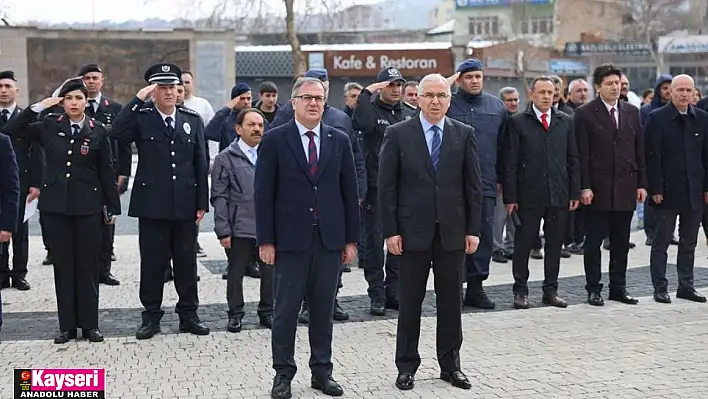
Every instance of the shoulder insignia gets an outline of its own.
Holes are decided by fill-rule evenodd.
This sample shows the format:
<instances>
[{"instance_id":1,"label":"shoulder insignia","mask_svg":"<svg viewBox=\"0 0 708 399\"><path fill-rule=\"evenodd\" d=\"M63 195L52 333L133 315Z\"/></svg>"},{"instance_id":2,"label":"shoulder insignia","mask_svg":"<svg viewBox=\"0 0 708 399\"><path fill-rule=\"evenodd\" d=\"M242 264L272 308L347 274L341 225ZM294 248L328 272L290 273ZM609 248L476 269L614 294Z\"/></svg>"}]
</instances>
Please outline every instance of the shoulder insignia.
<instances>
[{"instance_id":1,"label":"shoulder insignia","mask_svg":"<svg viewBox=\"0 0 708 399\"><path fill-rule=\"evenodd\" d=\"M64 116L63 113L50 113L46 115L45 118L52 118L56 119L57 122L61 122Z\"/></svg>"},{"instance_id":2,"label":"shoulder insignia","mask_svg":"<svg viewBox=\"0 0 708 399\"><path fill-rule=\"evenodd\" d=\"M89 119L89 125L91 128L95 128L96 126L101 127L105 129L106 127L104 123L100 121L93 118Z\"/></svg>"},{"instance_id":3,"label":"shoulder insignia","mask_svg":"<svg viewBox=\"0 0 708 399\"><path fill-rule=\"evenodd\" d=\"M189 108L183 107L177 107L177 111L178 110L182 112L196 116L199 116L199 114L195 111Z\"/></svg>"},{"instance_id":4,"label":"shoulder insignia","mask_svg":"<svg viewBox=\"0 0 708 399\"><path fill-rule=\"evenodd\" d=\"M147 107L145 108L141 108L140 107L139 112L143 112L143 113L147 112L151 112L153 108L151 107Z\"/></svg>"},{"instance_id":5,"label":"shoulder insignia","mask_svg":"<svg viewBox=\"0 0 708 399\"><path fill-rule=\"evenodd\" d=\"M110 104L108 100L106 99L104 99L104 104L106 107L110 107Z\"/></svg>"}]
</instances>

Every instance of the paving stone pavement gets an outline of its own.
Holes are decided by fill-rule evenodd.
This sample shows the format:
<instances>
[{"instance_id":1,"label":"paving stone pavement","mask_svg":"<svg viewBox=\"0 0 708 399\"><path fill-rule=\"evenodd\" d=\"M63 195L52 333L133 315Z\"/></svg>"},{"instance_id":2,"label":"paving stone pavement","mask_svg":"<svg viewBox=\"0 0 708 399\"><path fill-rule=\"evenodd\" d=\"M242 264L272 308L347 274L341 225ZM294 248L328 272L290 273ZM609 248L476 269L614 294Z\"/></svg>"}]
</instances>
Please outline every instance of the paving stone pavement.
<instances>
[{"instance_id":1,"label":"paving stone pavement","mask_svg":"<svg viewBox=\"0 0 708 399\"><path fill-rule=\"evenodd\" d=\"M344 274L340 302L352 317L349 322L334 325L334 377L344 385L346 398L648 398L708 397L708 320L707 305L676 300L670 305L653 303L648 268L648 247L643 245L643 233L636 231L631 239L640 245L631 252L628 290L642 300L636 307L610 302L600 309L585 304L582 256L562 261L560 293L572 305L566 310L538 306L526 311L512 310L510 264L492 264L492 273L487 283L489 295L498 303L495 312L464 311L463 320L464 341L461 364L474 385L471 391L458 390L437 379L439 371L435 354L435 298L429 293L424 304L420 350L423 361L414 392L399 392L393 385L396 374L394 362L396 312L380 318L369 317L365 281L360 268ZM3 290L4 323L0 341L0 399L11 398L13 367L106 367L108 398L267 398L272 378L269 331L256 326L255 303L258 298L258 280L247 278L244 285L247 308L246 330L236 335L224 331L226 320L225 282L219 274L226 258L212 232L205 226L199 239L209 257L199 260L201 316L212 328L212 335L200 337L176 333L177 319L171 309L177 300L172 284L165 285L163 333L148 341L138 341L133 337L141 312L138 296L139 260L135 222L125 217L118 222L122 232L117 237L114 273L123 283L118 287L101 287L101 327L107 338L101 345L80 341L58 346L50 342L57 326L52 267L40 265L44 254L37 228L33 225L29 279L33 289L25 293L10 289ZM321 398L309 386L307 329L298 329L297 358L300 370L294 382L295 398ZM696 258L695 281L701 292L708 295L708 247L701 241ZM531 301L540 304L543 261L531 261ZM676 288L675 269L668 267L670 286ZM670 250L670 260L675 259L676 247Z\"/></svg>"}]
</instances>

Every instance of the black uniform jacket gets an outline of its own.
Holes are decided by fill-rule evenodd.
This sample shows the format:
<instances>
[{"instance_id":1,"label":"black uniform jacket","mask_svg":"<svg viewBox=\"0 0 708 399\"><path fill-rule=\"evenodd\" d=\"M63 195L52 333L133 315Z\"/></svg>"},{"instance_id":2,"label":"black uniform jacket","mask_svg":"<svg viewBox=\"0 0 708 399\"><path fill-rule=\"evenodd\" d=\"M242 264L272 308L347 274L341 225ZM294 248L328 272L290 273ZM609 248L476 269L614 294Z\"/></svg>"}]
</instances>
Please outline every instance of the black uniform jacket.
<instances>
[{"instance_id":1,"label":"black uniform jacket","mask_svg":"<svg viewBox=\"0 0 708 399\"><path fill-rule=\"evenodd\" d=\"M46 171L38 206L39 210L43 212L77 216L101 214L105 205L111 214L117 215L121 213L107 130L102 123L86 117L82 128L78 135L73 135L69 118L64 114L48 114L42 121L37 121L38 114L26 107L19 115L8 122L5 129L11 136L40 144L44 150L46 158Z\"/></svg>"},{"instance_id":2,"label":"black uniform jacket","mask_svg":"<svg viewBox=\"0 0 708 399\"><path fill-rule=\"evenodd\" d=\"M197 210L209 210L208 171L205 155L203 123L200 116L193 110L182 107L176 107L174 136L169 132L162 117L153 104L147 104L136 97L126 105L116 119L110 132L111 137L125 143L135 142L138 150L138 164L131 196L129 215L133 217L180 221L196 219Z\"/></svg>"},{"instance_id":3,"label":"black uniform jacket","mask_svg":"<svg viewBox=\"0 0 708 399\"><path fill-rule=\"evenodd\" d=\"M12 144L16 155L19 170L19 174L21 190L21 199L24 200L29 187L40 188L43 181L44 167L44 159L41 147L38 143L31 143L27 140L19 136L11 137ZM22 110L18 105L10 116L10 119L16 118ZM4 131L4 127L0 121L0 131Z\"/></svg>"}]
</instances>

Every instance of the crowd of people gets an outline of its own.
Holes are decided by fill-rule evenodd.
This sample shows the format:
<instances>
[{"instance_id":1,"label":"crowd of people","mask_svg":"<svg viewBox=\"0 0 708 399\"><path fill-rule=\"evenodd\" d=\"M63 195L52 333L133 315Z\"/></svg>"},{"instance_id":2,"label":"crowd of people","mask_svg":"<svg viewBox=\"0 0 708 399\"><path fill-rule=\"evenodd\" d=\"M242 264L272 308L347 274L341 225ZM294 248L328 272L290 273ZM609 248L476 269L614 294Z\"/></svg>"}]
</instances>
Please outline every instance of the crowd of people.
<instances>
[{"instance_id":1,"label":"crowd of people","mask_svg":"<svg viewBox=\"0 0 708 399\"><path fill-rule=\"evenodd\" d=\"M53 264L59 322L58 345L77 338L78 329L90 342L103 342L98 315L99 284L120 285L112 272L114 225L121 212L120 197L129 189L133 143L138 153L128 215L139 219L140 299L144 309L136 339L149 339L160 332L164 283L173 279L178 296L179 331L206 336L211 330L199 317L197 258L205 255L198 242L199 225L211 207L216 236L227 255L228 332L239 333L244 315L243 277L260 278L259 323L272 331L274 380L270 395L277 399L291 398L297 323L309 323L311 386L329 396L341 396L344 388L332 378L332 322L350 317L336 301L343 275L355 263L364 270L372 316L398 311L395 387L412 390L421 360L418 350L422 301L431 268L434 274L437 311L437 350L441 379L465 390L473 386L459 366L462 341L461 307L493 309L496 303L484 292L491 262L512 263L514 308L529 309L529 259L544 259L543 304L561 309L568 306L557 290L561 258L583 255L589 305L603 306L601 247L609 250L609 300L636 305L625 280L632 222L636 211L651 247L650 266L655 302L671 303L666 272L668 246L678 244L676 298L706 302L693 286L694 254L708 196L708 106L689 75L659 76L654 90L643 93L643 105L630 98L629 81L622 71L608 63L593 70L593 87L580 78L565 84L558 76L538 76L528 83L528 104L521 104L519 89L508 86L495 95L484 91L484 64L477 58L461 62L453 76L427 75L420 82L408 81L397 68L382 68L373 84L347 83L343 110L329 105L330 91L328 72L318 67L296 77L288 100L280 103L277 85L267 81L260 85L257 102L250 86L238 82L231 90L231 100L215 113L208 101L195 95L194 75L170 63L153 64L144 74L146 85L124 106L102 95L104 76L100 65L88 64L45 99L22 109L16 104L17 84L13 71L0 71L0 288L31 289L26 279L28 250L27 222L22 217L26 204L38 198L43 240L48 254L44 264ZM219 153L211 160L208 142L218 142Z\"/></svg>"}]
</instances>

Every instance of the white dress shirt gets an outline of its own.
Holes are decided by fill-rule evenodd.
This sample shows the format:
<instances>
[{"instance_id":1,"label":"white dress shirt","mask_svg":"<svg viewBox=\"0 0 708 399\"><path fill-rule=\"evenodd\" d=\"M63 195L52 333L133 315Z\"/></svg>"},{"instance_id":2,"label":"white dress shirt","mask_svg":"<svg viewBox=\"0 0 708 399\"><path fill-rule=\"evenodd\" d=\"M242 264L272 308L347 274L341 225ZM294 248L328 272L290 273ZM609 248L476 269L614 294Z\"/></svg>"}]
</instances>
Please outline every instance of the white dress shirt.
<instances>
[{"instance_id":1,"label":"white dress shirt","mask_svg":"<svg viewBox=\"0 0 708 399\"><path fill-rule=\"evenodd\" d=\"M175 128L176 118L176 106L173 110L172 114L168 115L167 114L163 114L160 110L156 108L161 117L163 121L163 123L166 127L166 122L165 120L168 116L172 118L171 127L174 128Z\"/></svg>"},{"instance_id":2,"label":"white dress shirt","mask_svg":"<svg viewBox=\"0 0 708 399\"><path fill-rule=\"evenodd\" d=\"M88 98L86 107L93 107L93 112L95 113L98 109L100 102L102 98L102 95L99 91L99 94L94 98ZM90 101L93 100L96 102L93 104L91 104Z\"/></svg>"},{"instance_id":3,"label":"white dress shirt","mask_svg":"<svg viewBox=\"0 0 708 399\"><path fill-rule=\"evenodd\" d=\"M535 105L536 104L532 104L532 108L538 120L543 124L542 115L545 114L547 115L547 122L550 128L551 118L551 113L550 109L545 112L541 112Z\"/></svg>"},{"instance_id":4,"label":"white dress shirt","mask_svg":"<svg viewBox=\"0 0 708 399\"><path fill-rule=\"evenodd\" d=\"M7 110L8 112L8 118L10 118L14 112L17 107L17 105L18 104L14 103L8 107L0 107L0 116L4 110Z\"/></svg>"},{"instance_id":5,"label":"white dress shirt","mask_svg":"<svg viewBox=\"0 0 708 399\"><path fill-rule=\"evenodd\" d=\"M237 143L239 147L244 153L248 158L253 165L256 165L257 159L257 153L258 145L254 146L256 147L251 147L246 144L243 140L239 140Z\"/></svg>"},{"instance_id":6,"label":"white dress shirt","mask_svg":"<svg viewBox=\"0 0 708 399\"><path fill-rule=\"evenodd\" d=\"M309 138L306 133L310 131L314 132L314 140L317 152L317 157L319 161L320 155L320 149L321 135L320 137L321 124L318 124L315 128L310 130L295 120L296 125L300 134L305 156L306 163L309 161Z\"/></svg>"}]
</instances>

